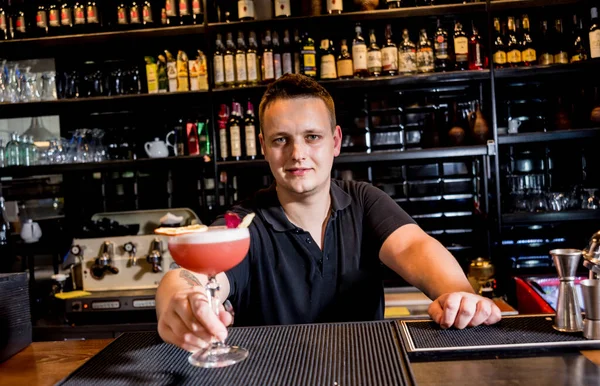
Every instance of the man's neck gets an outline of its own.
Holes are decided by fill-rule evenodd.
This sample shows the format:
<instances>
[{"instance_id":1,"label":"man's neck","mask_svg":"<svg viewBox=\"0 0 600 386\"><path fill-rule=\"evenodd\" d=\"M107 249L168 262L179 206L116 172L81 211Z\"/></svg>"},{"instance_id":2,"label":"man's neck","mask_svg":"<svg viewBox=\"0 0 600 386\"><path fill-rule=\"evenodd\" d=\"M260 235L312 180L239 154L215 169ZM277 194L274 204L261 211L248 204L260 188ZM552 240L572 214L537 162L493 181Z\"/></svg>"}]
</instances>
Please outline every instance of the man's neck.
<instances>
[{"instance_id":1,"label":"man's neck","mask_svg":"<svg viewBox=\"0 0 600 386\"><path fill-rule=\"evenodd\" d=\"M329 216L331 202L330 191L330 179L320 190L308 195L296 195L281 189L277 189L278 198L288 219L295 225L303 229L308 230L312 229L316 227L320 227Z\"/></svg>"}]
</instances>

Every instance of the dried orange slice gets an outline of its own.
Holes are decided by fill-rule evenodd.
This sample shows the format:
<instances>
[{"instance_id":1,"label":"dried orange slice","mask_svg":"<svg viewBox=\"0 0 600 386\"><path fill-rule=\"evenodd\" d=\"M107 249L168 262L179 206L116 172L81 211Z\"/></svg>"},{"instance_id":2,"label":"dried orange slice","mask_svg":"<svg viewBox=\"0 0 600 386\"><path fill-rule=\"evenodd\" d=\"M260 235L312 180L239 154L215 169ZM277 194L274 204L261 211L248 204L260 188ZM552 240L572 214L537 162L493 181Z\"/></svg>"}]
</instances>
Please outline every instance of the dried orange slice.
<instances>
[{"instance_id":1,"label":"dried orange slice","mask_svg":"<svg viewBox=\"0 0 600 386\"><path fill-rule=\"evenodd\" d=\"M157 234L171 236L175 236L192 233L197 232L204 232L209 228L205 225L201 224L195 224L189 226L172 228L174 227L163 227L155 229L154 233Z\"/></svg>"}]
</instances>

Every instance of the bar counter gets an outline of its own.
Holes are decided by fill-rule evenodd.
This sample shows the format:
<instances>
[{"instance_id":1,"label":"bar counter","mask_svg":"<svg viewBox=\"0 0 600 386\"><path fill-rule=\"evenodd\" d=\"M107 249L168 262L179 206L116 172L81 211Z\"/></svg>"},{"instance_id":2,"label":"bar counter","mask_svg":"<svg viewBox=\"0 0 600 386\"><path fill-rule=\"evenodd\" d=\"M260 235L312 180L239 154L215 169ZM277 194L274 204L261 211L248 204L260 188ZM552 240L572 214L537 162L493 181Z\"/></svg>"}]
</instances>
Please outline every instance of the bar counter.
<instances>
[{"instance_id":1,"label":"bar counter","mask_svg":"<svg viewBox=\"0 0 600 386\"><path fill-rule=\"evenodd\" d=\"M498 359L484 359L425 362L410 363L417 385L478 385L489 383L500 385L568 385L587 385L598 384L600 377L600 349L576 353L567 353L556 355L543 355L535 357ZM54 385L80 366L110 343L112 339L100 340L44 342L36 342L0 365L0 385L41 385Z\"/></svg>"}]
</instances>

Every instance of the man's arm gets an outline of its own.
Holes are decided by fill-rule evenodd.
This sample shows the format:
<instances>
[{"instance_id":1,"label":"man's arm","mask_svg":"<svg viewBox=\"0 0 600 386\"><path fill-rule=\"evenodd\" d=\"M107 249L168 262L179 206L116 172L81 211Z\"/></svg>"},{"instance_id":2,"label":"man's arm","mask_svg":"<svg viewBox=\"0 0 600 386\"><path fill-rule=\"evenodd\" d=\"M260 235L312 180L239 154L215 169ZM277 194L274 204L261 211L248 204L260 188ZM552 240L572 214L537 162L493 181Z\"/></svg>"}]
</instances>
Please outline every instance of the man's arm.
<instances>
[{"instance_id":1,"label":"man's arm","mask_svg":"<svg viewBox=\"0 0 600 386\"><path fill-rule=\"evenodd\" d=\"M429 309L432 319L444 327L454 326L460 328L482 324L492 324L500 320L500 311L491 300L476 295L461 268L449 251L415 224L407 224L395 230L385 241L380 250L379 257L381 261L411 284L420 289L432 299L435 299Z\"/></svg>"}]
</instances>

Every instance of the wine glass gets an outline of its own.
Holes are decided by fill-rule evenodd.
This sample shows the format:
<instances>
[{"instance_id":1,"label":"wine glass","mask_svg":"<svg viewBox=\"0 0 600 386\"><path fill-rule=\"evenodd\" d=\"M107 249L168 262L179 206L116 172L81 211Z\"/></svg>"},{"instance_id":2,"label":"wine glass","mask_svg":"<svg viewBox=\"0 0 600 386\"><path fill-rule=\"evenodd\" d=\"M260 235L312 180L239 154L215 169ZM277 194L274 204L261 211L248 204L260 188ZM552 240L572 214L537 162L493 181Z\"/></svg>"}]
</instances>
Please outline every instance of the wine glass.
<instances>
[{"instance_id":1,"label":"wine glass","mask_svg":"<svg viewBox=\"0 0 600 386\"><path fill-rule=\"evenodd\" d=\"M205 288L208 295L208 303L217 316L219 312L219 303L216 293L219 289L216 277L217 273L226 271L236 266L244 259L248 252L250 244L249 229L245 228L209 227L207 231L190 233L171 237L168 243L169 250L175 262L181 267L197 273L208 275L208 282ZM229 366L244 360L248 355L248 351L240 347L227 345L214 337L209 347L191 354L188 358L189 363L198 367L211 368Z\"/></svg>"}]
</instances>

